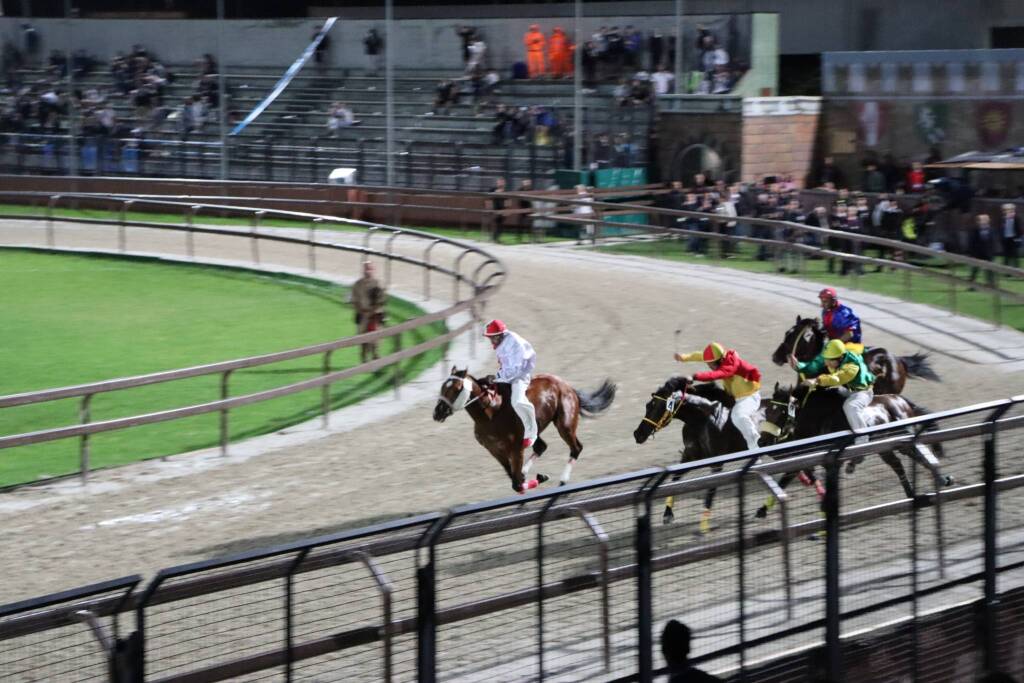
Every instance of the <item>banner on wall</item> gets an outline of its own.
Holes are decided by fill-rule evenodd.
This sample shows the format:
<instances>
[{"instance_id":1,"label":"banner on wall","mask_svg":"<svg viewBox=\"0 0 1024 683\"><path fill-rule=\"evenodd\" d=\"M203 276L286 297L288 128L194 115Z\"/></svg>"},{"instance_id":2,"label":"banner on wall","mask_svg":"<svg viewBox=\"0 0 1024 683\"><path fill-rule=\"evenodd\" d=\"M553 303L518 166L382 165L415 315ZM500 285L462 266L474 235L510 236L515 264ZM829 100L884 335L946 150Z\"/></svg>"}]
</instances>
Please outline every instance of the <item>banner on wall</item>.
<instances>
[{"instance_id":1,"label":"banner on wall","mask_svg":"<svg viewBox=\"0 0 1024 683\"><path fill-rule=\"evenodd\" d=\"M944 103L922 103L914 106L914 126L917 133L923 142L930 145L940 144L945 141L948 122L948 105Z\"/></svg>"},{"instance_id":2,"label":"banner on wall","mask_svg":"<svg viewBox=\"0 0 1024 683\"><path fill-rule=\"evenodd\" d=\"M858 125L858 136L862 144L867 147L877 147L886 130L888 123L888 104L875 101L866 101L857 104L856 110Z\"/></svg>"},{"instance_id":3,"label":"banner on wall","mask_svg":"<svg viewBox=\"0 0 1024 683\"><path fill-rule=\"evenodd\" d=\"M975 116L976 128L979 140L984 147L991 148L999 148L1006 142L1012 123L1012 106L1010 102L993 102L980 102L976 108Z\"/></svg>"}]
</instances>

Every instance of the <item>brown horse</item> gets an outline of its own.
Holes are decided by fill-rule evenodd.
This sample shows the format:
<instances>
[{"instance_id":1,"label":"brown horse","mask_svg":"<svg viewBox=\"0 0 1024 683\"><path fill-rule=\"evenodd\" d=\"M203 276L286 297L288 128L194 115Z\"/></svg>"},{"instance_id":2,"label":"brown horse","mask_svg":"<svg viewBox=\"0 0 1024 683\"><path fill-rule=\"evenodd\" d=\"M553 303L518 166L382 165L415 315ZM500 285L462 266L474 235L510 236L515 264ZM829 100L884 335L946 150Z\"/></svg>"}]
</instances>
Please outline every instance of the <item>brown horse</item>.
<instances>
[{"instance_id":1,"label":"brown horse","mask_svg":"<svg viewBox=\"0 0 1024 683\"><path fill-rule=\"evenodd\" d=\"M897 356L880 347L865 348L863 358L868 368L876 377L874 388L876 394L901 394L908 378L919 378L934 381L941 380L931 367L928 354L919 352L909 356ZM820 353L828 341L827 334L819 319L813 318L803 318L797 315L796 322L786 333L783 340L773 354L772 361L780 366L786 363L790 354L795 355L800 362L810 361Z\"/></svg>"},{"instance_id":2,"label":"brown horse","mask_svg":"<svg viewBox=\"0 0 1024 683\"><path fill-rule=\"evenodd\" d=\"M511 480L513 489L518 493L534 488L548 479L539 473L536 479L526 480L531 467L548 447L540 435L551 422L571 451L559 484L566 485L583 446L575 434L580 416L593 417L607 409L615 398L616 386L607 380L594 392L580 392L559 377L549 374L539 374L533 377L526 394L535 408L538 432L531 456L525 460L522 446L524 427L511 406L507 393L499 391L508 384L485 384L468 374L467 370L458 370L453 366L449 377L444 381L433 414L434 421L443 422L456 411L466 410L474 422L474 433L477 440L503 467Z\"/></svg>"}]
</instances>

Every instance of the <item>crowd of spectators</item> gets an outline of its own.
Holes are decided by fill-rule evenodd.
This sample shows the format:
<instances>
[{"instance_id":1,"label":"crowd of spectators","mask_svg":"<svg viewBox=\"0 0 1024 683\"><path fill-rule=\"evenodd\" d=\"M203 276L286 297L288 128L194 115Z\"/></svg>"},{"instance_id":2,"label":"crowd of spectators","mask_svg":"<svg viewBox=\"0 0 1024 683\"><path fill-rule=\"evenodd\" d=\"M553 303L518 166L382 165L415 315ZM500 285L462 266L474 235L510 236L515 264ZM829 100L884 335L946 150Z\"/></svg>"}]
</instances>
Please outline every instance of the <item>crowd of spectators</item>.
<instances>
[{"instance_id":1,"label":"crowd of spectators","mask_svg":"<svg viewBox=\"0 0 1024 683\"><path fill-rule=\"evenodd\" d=\"M779 230L755 224L744 224L743 218L773 219L818 228L826 228L855 235L870 235L910 243L928 243L935 222L936 206L928 197L919 197L908 206L900 189L898 195L880 194L872 206L867 195L841 187L826 201L805 202L792 178L787 176L769 176L758 182L727 184L724 180L710 181L708 173L697 173L688 189L677 181L661 199L661 206L668 208L736 218L726 221L688 217L669 220L667 225L695 231L734 235L740 231L755 238L772 239L859 254L859 242L833 237L824 239L817 233L790 228ZM798 267L796 250L771 250L768 245L758 245L755 258L762 261L775 260L779 272L796 272ZM709 255L710 240L697 235L689 237L688 248L695 256ZM828 270L844 275L860 266L844 260L829 259ZM875 250L880 258L904 258L900 251L880 247ZM734 242L720 240L721 258L732 258Z\"/></svg>"}]
</instances>

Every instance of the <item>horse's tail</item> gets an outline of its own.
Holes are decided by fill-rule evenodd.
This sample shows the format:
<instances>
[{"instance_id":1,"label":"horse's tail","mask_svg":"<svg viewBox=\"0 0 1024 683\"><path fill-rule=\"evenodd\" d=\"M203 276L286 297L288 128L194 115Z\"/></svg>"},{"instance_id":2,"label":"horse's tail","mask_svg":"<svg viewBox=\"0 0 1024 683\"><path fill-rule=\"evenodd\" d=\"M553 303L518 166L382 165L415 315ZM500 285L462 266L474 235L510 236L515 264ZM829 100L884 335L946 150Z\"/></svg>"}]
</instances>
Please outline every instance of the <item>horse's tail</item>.
<instances>
[{"instance_id":1,"label":"horse's tail","mask_svg":"<svg viewBox=\"0 0 1024 683\"><path fill-rule=\"evenodd\" d=\"M918 352L909 356L900 356L898 359L903 365L908 376L914 378L918 378L933 381L940 381L939 377L931 367L930 359L928 353Z\"/></svg>"},{"instance_id":2,"label":"horse's tail","mask_svg":"<svg viewBox=\"0 0 1024 683\"><path fill-rule=\"evenodd\" d=\"M617 386L609 380L605 380L597 390L590 392L584 392L574 389L579 401L581 412L585 417L594 417L608 408L614 400L617 390Z\"/></svg>"}]
</instances>

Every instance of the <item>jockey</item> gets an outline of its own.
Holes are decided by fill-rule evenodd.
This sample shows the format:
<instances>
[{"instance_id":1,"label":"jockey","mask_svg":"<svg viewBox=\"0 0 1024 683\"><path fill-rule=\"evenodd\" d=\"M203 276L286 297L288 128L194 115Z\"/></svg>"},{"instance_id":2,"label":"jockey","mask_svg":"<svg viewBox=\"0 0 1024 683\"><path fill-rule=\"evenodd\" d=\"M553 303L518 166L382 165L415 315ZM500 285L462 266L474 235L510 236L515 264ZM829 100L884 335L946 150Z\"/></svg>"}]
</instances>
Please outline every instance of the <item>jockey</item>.
<instances>
[{"instance_id":1,"label":"jockey","mask_svg":"<svg viewBox=\"0 0 1024 683\"><path fill-rule=\"evenodd\" d=\"M859 355L863 354L864 346L861 340L861 325L860 320L849 306L838 303L836 289L829 287L820 291L818 296L822 307L822 323L830 339L838 339L844 342L847 349Z\"/></svg>"},{"instance_id":2,"label":"jockey","mask_svg":"<svg viewBox=\"0 0 1024 683\"><path fill-rule=\"evenodd\" d=\"M833 339L828 342L820 355L811 361L799 362L794 355L790 355L789 362L793 369L805 375L818 375L804 381L810 386L837 387L847 395L842 408L851 428L855 430L863 429L867 426L863 414L874 398L873 389L875 377L867 367L861 355L849 350L840 339Z\"/></svg>"},{"instance_id":3,"label":"jockey","mask_svg":"<svg viewBox=\"0 0 1024 683\"><path fill-rule=\"evenodd\" d=\"M525 394L531 382L531 375L536 363L536 355L531 344L516 333L508 330L507 326L500 320L495 319L486 324L484 336L488 337L496 353L500 369L494 381L509 384L512 407L521 420L524 427L523 448L531 446L537 438L537 424L534 406Z\"/></svg>"},{"instance_id":4,"label":"jockey","mask_svg":"<svg viewBox=\"0 0 1024 683\"><path fill-rule=\"evenodd\" d=\"M709 382L721 379L727 393L734 397L735 403L730 412L730 418L743 437L749 449L753 450L758 447L759 429L753 417L760 407L760 397L759 393L761 374L758 368L742 360L734 350L726 350L718 342L710 342L704 350L685 354L675 354L674 359L679 362L690 362L703 361L709 365L711 371L694 373L690 379L694 381Z\"/></svg>"}]
</instances>

